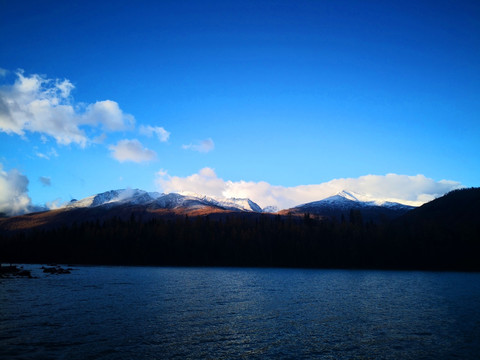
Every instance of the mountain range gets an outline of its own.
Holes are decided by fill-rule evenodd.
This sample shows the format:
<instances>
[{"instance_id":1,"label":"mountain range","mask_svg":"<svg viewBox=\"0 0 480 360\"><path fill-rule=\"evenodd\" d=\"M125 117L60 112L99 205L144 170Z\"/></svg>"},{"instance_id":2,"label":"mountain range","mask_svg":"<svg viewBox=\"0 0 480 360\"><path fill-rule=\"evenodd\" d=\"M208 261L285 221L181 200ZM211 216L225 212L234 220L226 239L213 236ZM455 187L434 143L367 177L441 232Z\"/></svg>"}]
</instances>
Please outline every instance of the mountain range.
<instances>
[{"instance_id":1,"label":"mountain range","mask_svg":"<svg viewBox=\"0 0 480 360\"><path fill-rule=\"evenodd\" d=\"M480 271L480 225L480 187L454 191L412 210L398 204L360 199L357 193L343 192L322 200L272 214L263 212L247 199L215 199L196 195L148 193L140 190L115 190L71 202L60 209L0 219L0 262L10 262L187 266L240 266L403 269L456 270ZM369 217L374 211L401 211L405 213L390 220L375 222Z\"/></svg>"},{"instance_id":2,"label":"mountain range","mask_svg":"<svg viewBox=\"0 0 480 360\"><path fill-rule=\"evenodd\" d=\"M109 208L117 206L139 205L144 206L149 209L181 209L193 211L198 209L211 208L229 211L243 211L262 212L262 208L249 199L241 198L218 198L190 193L172 193L166 194L155 192L148 192L137 189L123 189L121 190L113 190L95 195L79 200L73 200L65 206L65 209L82 208L91 208L101 206L105 208Z\"/></svg>"},{"instance_id":3,"label":"mountain range","mask_svg":"<svg viewBox=\"0 0 480 360\"><path fill-rule=\"evenodd\" d=\"M37 212L24 215L0 219L0 230L20 230L34 228L53 227L86 221L99 220L117 217L125 219L135 216L147 221L156 217L195 216L204 216L208 215L221 216L234 213L240 216L255 216L259 214L275 214L283 216L300 216L307 213L320 218L326 218L338 221L348 219L351 215L351 211L361 211L364 221L384 222L402 215L414 208L406 205L373 199L348 191L342 191L330 197L279 211L273 205L262 208L252 200L245 198L221 198L189 193L171 193L167 194L136 189L121 189L107 191L78 200L74 199L58 209Z\"/></svg>"}]
</instances>

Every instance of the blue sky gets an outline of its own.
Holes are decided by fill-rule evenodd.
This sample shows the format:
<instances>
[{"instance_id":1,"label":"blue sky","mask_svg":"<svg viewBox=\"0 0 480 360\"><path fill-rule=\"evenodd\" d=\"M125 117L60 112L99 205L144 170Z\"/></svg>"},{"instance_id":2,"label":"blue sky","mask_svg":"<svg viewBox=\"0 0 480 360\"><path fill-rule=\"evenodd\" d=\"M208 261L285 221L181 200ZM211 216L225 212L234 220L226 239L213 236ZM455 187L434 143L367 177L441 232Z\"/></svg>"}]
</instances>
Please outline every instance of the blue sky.
<instances>
[{"instance_id":1,"label":"blue sky","mask_svg":"<svg viewBox=\"0 0 480 360\"><path fill-rule=\"evenodd\" d=\"M345 185L368 195L415 201L426 200L458 186L480 186L480 6L478 2L415 1L136 1L0 1L0 97L0 161L3 171L0 186L0 208L28 199L31 204L68 201L111 189L131 187L148 190L209 192L213 195L249 196L266 207L269 201L280 207L318 198L320 192L283 201L279 190L336 182L336 189ZM395 174L408 183L387 182L387 174ZM398 191L398 185L406 190L393 197L386 193ZM41 100L48 102L40 109L32 106Z\"/></svg>"}]
</instances>

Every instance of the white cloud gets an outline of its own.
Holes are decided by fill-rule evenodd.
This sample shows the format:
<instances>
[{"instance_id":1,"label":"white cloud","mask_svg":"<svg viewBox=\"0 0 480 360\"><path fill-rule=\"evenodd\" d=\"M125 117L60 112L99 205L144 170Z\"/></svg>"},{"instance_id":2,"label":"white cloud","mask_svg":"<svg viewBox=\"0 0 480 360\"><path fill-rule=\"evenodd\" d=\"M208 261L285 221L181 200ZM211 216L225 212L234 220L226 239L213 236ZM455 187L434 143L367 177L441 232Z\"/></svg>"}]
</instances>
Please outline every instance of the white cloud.
<instances>
[{"instance_id":1,"label":"white cloud","mask_svg":"<svg viewBox=\"0 0 480 360\"><path fill-rule=\"evenodd\" d=\"M47 153L48 154L42 153L38 151L35 153L36 156L43 159L50 160L51 157L57 157L59 156L57 152L54 148L50 148L52 149Z\"/></svg>"},{"instance_id":2,"label":"white cloud","mask_svg":"<svg viewBox=\"0 0 480 360\"><path fill-rule=\"evenodd\" d=\"M45 154L40 152L36 152L36 154L35 155L40 158L48 160L50 159L48 155Z\"/></svg>"},{"instance_id":3,"label":"white cloud","mask_svg":"<svg viewBox=\"0 0 480 360\"><path fill-rule=\"evenodd\" d=\"M51 149L48 154L49 154L49 156L57 157L59 156L56 150L54 149L56 148L51 148Z\"/></svg>"},{"instance_id":4,"label":"white cloud","mask_svg":"<svg viewBox=\"0 0 480 360\"><path fill-rule=\"evenodd\" d=\"M133 116L129 114L124 114L116 102L109 100L99 101L93 104L88 105L85 112L81 118L81 123L97 126L97 125L101 124L104 129L110 131L118 131L125 130L132 127L134 125L135 121Z\"/></svg>"},{"instance_id":5,"label":"white cloud","mask_svg":"<svg viewBox=\"0 0 480 360\"><path fill-rule=\"evenodd\" d=\"M56 199L49 202L46 202L45 207L46 209L53 210L58 209L63 207L68 203L59 198Z\"/></svg>"},{"instance_id":6,"label":"white cloud","mask_svg":"<svg viewBox=\"0 0 480 360\"><path fill-rule=\"evenodd\" d=\"M108 147L112 152L113 157L120 162L130 161L140 163L138 162L143 162L150 161L156 158L156 153L150 149L144 148L142 144L136 139L129 140L125 139L119 141L116 145L112 145Z\"/></svg>"},{"instance_id":7,"label":"white cloud","mask_svg":"<svg viewBox=\"0 0 480 360\"><path fill-rule=\"evenodd\" d=\"M213 139L209 138L198 142L194 144L182 145L183 150L184 149L191 150L199 152L206 153L212 151L214 148L214 144Z\"/></svg>"},{"instance_id":8,"label":"white cloud","mask_svg":"<svg viewBox=\"0 0 480 360\"><path fill-rule=\"evenodd\" d=\"M224 180L217 177L213 169L207 167L200 170L198 174L195 174L185 177L170 176L165 170L160 170L157 174L156 184L165 192L193 192L204 195L217 196L221 196L225 188L225 184Z\"/></svg>"},{"instance_id":9,"label":"white cloud","mask_svg":"<svg viewBox=\"0 0 480 360\"><path fill-rule=\"evenodd\" d=\"M0 213L4 213L10 216L25 213L29 211L31 203L31 199L28 195L28 178L15 169L8 171L3 170L3 167L0 163Z\"/></svg>"},{"instance_id":10,"label":"white cloud","mask_svg":"<svg viewBox=\"0 0 480 360\"><path fill-rule=\"evenodd\" d=\"M43 186L51 186L51 179L48 177L41 176L40 178L39 176L39 181L41 182Z\"/></svg>"},{"instance_id":11,"label":"white cloud","mask_svg":"<svg viewBox=\"0 0 480 360\"><path fill-rule=\"evenodd\" d=\"M382 175L368 175L357 178L349 178L335 179L321 184L303 185L292 187L286 187L270 184L266 182L232 181L226 181L218 177L211 168L204 168L198 173L186 177L170 176L163 169L156 174L156 183L160 190L166 192L193 192L213 196L248 198L256 202L262 207L272 205L282 209L288 208L309 202L320 200L333 195L343 190L352 191L374 199L397 202L417 206L444 194L449 191L462 187L460 183L446 180L436 181L421 175L412 176L392 174Z\"/></svg>"},{"instance_id":12,"label":"white cloud","mask_svg":"<svg viewBox=\"0 0 480 360\"><path fill-rule=\"evenodd\" d=\"M146 126L141 125L139 129L140 134L150 137L151 137L155 134L158 138L160 142L164 142L168 141L170 134L170 132L169 132L162 127L158 127Z\"/></svg>"},{"instance_id":13,"label":"white cloud","mask_svg":"<svg viewBox=\"0 0 480 360\"><path fill-rule=\"evenodd\" d=\"M11 134L25 136L25 132L33 132L53 137L59 144L66 145L74 143L84 147L89 140L82 126L102 126L104 130L113 131L128 129L134 122L134 116L123 113L118 104L110 100L101 101L88 105L74 103L70 95L75 86L68 80L52 79L36 74L29 76L24 76L23 71L19 70L16 74L17 78L14 84L2 86L0 90L0 131ZM46 138L42 137L44 143Z\"/></svg>"},{"instance_id":14,"label":"white cloud","mask_svg":"<svg viewBox=\"0 0 480 360\"><path fill-rule=\"evenodd\" d=\"M95 137L91 140L92 142L92 143L96 144L100 144L104 143L105 139L106 141L107 135L104 133L103 133L100 135Z\"/></svg>"}]
</instances>

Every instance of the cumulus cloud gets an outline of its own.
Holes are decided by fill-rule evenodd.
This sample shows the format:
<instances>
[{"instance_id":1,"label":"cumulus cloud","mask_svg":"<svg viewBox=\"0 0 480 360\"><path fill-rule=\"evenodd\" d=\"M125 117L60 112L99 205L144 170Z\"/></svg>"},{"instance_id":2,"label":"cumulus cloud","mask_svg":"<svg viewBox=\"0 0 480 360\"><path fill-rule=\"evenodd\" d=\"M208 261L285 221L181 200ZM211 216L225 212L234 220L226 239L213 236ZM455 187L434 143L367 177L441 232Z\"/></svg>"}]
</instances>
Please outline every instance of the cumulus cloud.
<instances>
[{"instance_id":1,"label":"cumulus cloud","mask_svg":"<svg viewBox=\"0 0 480 360\"><path fill-rule=\"evenodd\" d=\"M115 101L107 100L99 101L93 104L88 105L85 112L80 119L80 124L86 124L96 126L101 124L104 130L113 131L118 131L125 130L132 127L134 125L135 121L133 116L129 114L124 114L117 103Z\"/></svg>"},{"instance_id":2,"label":"cumulus cloud","mask_svg":"<svg viewBox=\"0 0 480 360\"><path fill-rule=\"evenodd\" d=\"M0 213L3 213L9 216L26 213L30 210L31 200L28 194L28 178L15 169L8 171L3 170L3 167L0 163Z\"/></svg>"},{"instance_id":3,"label":"cumulus cloud","mask_svg":"<svg viewBox=\"0 0 480 360\"><path fill-rule=\"evenodd\" d=\"M158 138L160 142L164 142L168 141L170 134L170 132L169 132L162 127L157 127L147 126L141 125L139 129L140 134L150 137L154 136L155 134Z\"/></svg>"},{"instance_id":4,"label":"cumulus cloud","mask_svg":"<svg viewBox=\"0 0 480 360\"><path fill-rule=\"evenodd\" d=\"M153 151L144 147L137 139L127 140L129 139L125 139L120 141L115 145L109 146L113 157L120 162L127 162L125 161L137 162L137 163L150 161L156 158L156 153Z\"/></svg>"},{"instance_id":5,"label":"cumulus cloud","mask_svg":"<svg viewBox=\"0 0 480 360\"><path fill-rule=\"evenodd\" d=\"M41 176L40 178L39 176L39 179L40 183L44 186L51 186L51 179L48 177Z\"/></svg>"},{"instance_id":6,"label":"cumulus cloud","mask_svg":"<svg viewBox=\"0 0 480 360\"><path fill-rule=\"evenodd\" d=\"M446 180L436 181L421 175L412 176L392 174L382 175L368 175L355 178L347 178L335 179L324 183L291 187L272 185L266 182L228 181L219 178L211 168L204 168L197 173L186 177L171 176L163 170L156 173L156 183L160 190L166 192L193 192L213 196L249 198L258 203L261 207L274 206L283 209L314 201L320 200L333 195L343 190L350 191L361 194L365 197L378 200L389 201L418 206L450 191L462 187L461 183Z\"/></svg>"},{"instance_id":7,"label":"cumulus cloud","mask_svg":"<svg viewBox=\"0 0 480 360\"><path fill-rule=\"evenodd\" d=\"M74 143L84 147L89 140L82 126L100 126L105 130L110 131L125 130L134 124L134 116L123 113L118 104L110 100L99 101L93 104L75 104L71 95L74 85L68 80L52 79L36 74L26 77L21 69L15 73L17 77L15 84L0 86L0 131L11 134L25 136L25 132L34 132L54 138L58 144L66 145Z\"/></svg>"},{"instance_id":8,"label":"cumulus cloud","mask_svg":"<svg viewBox=\"0 0 480 360\"><path fill-rule=\"evenodd\" d=\"M199 152L206 153L212 151L214 148L214 144L213 139L209 138L204 140L203 140L193 144L183 145L182 146L183 149L196 151Z\"/></svg>"}]
</instances>

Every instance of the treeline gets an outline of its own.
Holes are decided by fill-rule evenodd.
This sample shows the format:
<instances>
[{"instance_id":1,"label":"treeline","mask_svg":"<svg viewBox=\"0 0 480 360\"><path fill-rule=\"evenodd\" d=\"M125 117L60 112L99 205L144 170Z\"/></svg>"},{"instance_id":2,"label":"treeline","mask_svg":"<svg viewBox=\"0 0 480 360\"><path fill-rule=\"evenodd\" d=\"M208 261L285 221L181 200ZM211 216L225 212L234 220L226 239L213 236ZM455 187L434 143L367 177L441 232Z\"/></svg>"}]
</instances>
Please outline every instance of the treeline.
<instances>
[{"instance_id":1,"label":"treeline","mask_svg":"<svg viewBox=\"0 0 480 360\"><path fill-rule=\"evenodd\" d=\"M185 266L307 267L312 268L367 268L390 269L480 270L480 234L478 226L455 227L449 230L447 224L440 224L433 221L418 224L404 219L390 224L377 224L363 221L360 211L352 211L337 221L316 219L306 213L303 217L261 215L256 217L226 216L215 220L207 216L191 218L187 216L174 219L152 219L145 222L132 216L128 221L115 218L103 221L85 222L55 229L0 235L0 261L9 262L140 265Z\"/></svg>"}]
</instances>

